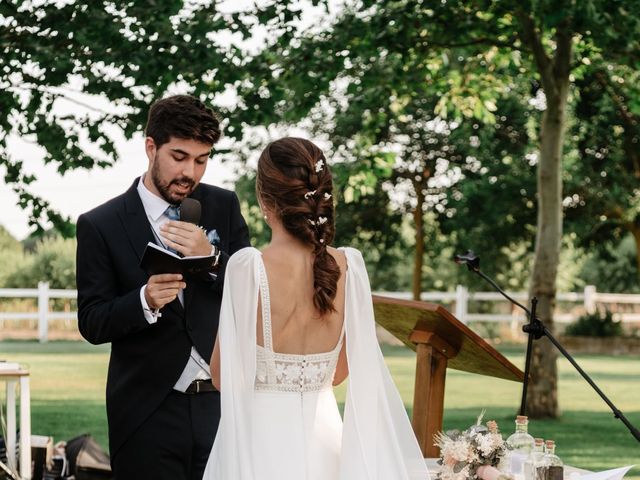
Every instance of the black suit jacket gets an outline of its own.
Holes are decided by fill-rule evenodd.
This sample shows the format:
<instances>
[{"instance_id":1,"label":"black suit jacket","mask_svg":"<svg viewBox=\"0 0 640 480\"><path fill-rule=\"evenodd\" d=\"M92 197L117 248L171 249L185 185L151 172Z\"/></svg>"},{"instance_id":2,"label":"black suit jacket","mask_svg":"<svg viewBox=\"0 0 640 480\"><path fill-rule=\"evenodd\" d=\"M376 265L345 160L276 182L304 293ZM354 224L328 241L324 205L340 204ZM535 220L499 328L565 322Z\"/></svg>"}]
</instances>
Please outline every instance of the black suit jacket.
<instances>
[{"instance_id":1,"label":"black suit jacket","mask_svg":"<svg viewBox=\"0 0 640 480\"><path fill-rule=\"evenodd\" d=\"M154 242L154 235L137 190L138 178L127 192L80 216L77 223L77 276L79 329L84 338L93 344L112 343L108 374L106 399L111 454L114 455L132 433L150 416L172 389L186 365L193 344L205 360L210 360L218 326L225 266L230 255L250 244L247 226L241 214L238 199L234 192L202 184L190 195L202 203L201 226L208 230L216 229L220 237L221 257L217 279L186 279L187 286L184 292L184 306L176 299L161 310L162 315L154 325L145 319L140 298L140 289L149 279L139 264L147 242Z\"/></svg>"}]
</instances>

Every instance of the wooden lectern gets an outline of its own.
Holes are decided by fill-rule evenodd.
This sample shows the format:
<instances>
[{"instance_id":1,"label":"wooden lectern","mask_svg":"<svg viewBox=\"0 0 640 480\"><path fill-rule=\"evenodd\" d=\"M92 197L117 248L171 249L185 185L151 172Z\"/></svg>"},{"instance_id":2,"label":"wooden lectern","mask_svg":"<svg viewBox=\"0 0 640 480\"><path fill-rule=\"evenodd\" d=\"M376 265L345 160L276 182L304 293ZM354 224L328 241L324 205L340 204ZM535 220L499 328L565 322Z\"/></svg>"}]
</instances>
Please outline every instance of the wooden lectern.
<instances>
[{"instance_id":1,"label":"wooden lectern","mask_svg":"<svg viewBox=\"0 0 640 480\"><path fill-rule=\"evenodd\" d=\"M409 301L374 295L373 299L376 322L412 349L417 352L412 425L424 456L430 458L439 457L439 448L434 445L434 434L442 430L446 369L450 368L509 380L523 382L524 373L510 362L479 336L456 318L442 306L418 301Z\"/></svg>"}]
</instances>

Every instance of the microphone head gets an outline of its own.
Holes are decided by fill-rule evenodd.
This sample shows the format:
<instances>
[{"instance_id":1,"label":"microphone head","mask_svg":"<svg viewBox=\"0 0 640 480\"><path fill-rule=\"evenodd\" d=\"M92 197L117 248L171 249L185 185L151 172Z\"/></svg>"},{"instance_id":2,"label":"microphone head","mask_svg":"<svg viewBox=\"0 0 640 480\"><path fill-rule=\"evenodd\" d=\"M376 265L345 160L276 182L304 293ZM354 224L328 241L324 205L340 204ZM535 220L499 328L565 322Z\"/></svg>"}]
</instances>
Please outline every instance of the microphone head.
<instances>
[{"instance_id":1,"label":"microphone head","mask_svg":"<svg viewBox=\"0 0 640 480\"><path fill-rule=\"evenodd\" d=\"M185 198L182 202L180 208L180 220L186 222L195 224L199 224L201 215L201 205L199 201L195 199L189 198Z\"/></svg>"},{"instance_id":2,"label":"microphone head","mask_svg":"<svg viewBox=\"0 0 640 480\"><path fill-rule=\"evenodd\" d=\"M479 263L480 259L472 250L468 250L465 254L459 254L454 256L454 261L458 264L463 264L467 266L469 270L478 271L479 267Z\"/></svg>"}]
</instances>

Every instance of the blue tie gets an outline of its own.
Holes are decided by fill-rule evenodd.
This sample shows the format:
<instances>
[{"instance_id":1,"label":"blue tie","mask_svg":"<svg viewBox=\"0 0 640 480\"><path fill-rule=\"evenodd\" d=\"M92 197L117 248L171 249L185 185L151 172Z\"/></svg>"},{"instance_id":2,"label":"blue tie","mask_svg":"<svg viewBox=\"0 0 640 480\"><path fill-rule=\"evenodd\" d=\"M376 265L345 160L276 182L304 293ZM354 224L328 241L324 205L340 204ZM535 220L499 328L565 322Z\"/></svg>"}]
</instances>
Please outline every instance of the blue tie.
<instances>
[{"instance_id":1,"label":"blue tie","mask_svg":"<svg viewBox=\"0 0 640 480\"><path fill-rule=\"evenodd\" d=\"M164 214L171 220L180 220L180 206L178 205L169 205L165 211ZM165 246L166 249L173 253L178 253L175 249L171 248L172 247Z\"/></svg>"},{"instance_id":2,"label":"blue tie","mask_svg":"<svg viewBox=\"0 0 640 480\"><path fill-rule=\"evenodd\" d=\"M165 215L171 220L180 220L180 206L178 205L169 205L165 211Z\"/></svg>"}]
</instances>

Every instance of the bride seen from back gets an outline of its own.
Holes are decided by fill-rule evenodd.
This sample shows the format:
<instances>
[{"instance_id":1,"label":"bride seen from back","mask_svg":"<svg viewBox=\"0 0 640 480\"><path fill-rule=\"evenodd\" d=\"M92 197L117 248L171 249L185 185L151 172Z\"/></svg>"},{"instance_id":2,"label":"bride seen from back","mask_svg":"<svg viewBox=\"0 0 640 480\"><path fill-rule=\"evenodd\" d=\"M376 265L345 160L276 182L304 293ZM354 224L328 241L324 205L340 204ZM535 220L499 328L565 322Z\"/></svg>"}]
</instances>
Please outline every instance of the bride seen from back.
<instances>
[{"instance_id":1,"label":"bride seen from back","mask_svg":"<svg viewBox=\"0 0 640 480\"><path fill-rule=\"evenodd\" d=\"M324 353L334 349L340 338L344 316L344 290L346 262L345 254L331 247L335 232L332 176L321 151L310 142L301 139L285 138L265 150L260 158L256 183L257 196L266 222L272 231L271 241L261 252L267 276L270 296L271 326L274 352L293 354ZM341 383L347 376L346 348L342 348L333 385ZM259 307L257 323L258 345L264 346L261 311Z\"/></svg>"},{"instance_id":2,"label":"bride seen from back","mask_svg":"<svg viewBox=\"0 0 640 480\"><path fill-rule=\"evenodd\" d=\"M250 247L237 252L230 260L227 267L219 329L211 364L213 382L222 394L222 419L204 476L206 480L234 478L240 480L319 480L428 479L428 473L401 400L387 369L376 339L370 287L361 253L351 248L336 249L331 246L335 232L332 176L323 152L310 141L298 138L284 138L269 144L259 158L256 182L257 195L266 221L272 231L271 241L261 252ZM332 387L345 380L349 376L343 420Z\"/></svg>"}]
</instances>

